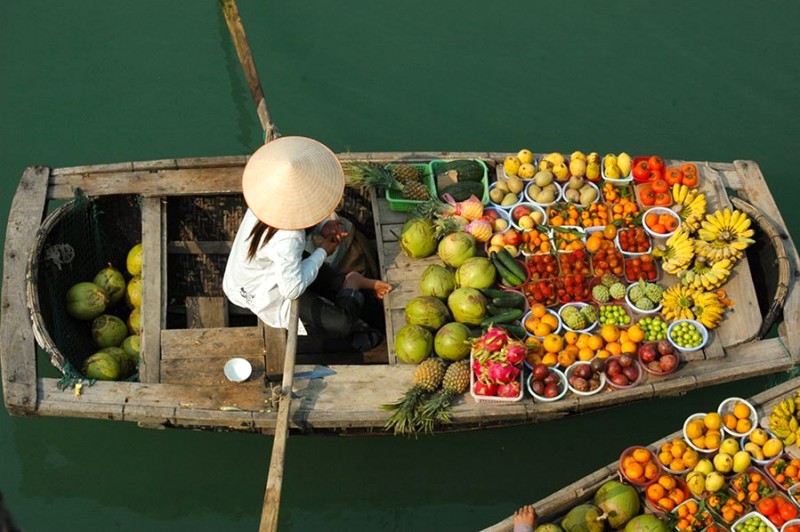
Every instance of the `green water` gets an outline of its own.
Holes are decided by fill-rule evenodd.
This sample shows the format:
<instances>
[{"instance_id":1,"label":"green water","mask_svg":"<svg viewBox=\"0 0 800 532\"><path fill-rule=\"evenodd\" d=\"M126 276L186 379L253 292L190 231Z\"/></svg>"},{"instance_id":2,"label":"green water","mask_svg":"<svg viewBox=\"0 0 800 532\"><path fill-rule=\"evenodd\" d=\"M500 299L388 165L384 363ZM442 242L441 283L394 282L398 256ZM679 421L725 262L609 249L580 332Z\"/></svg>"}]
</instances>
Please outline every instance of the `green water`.
<instances>
[{"instance_id":1,"label":"green water","mask_svg":"<svg viewBox=\"0 0 800 532\"><path fill-rule=\"evenodd\" d=\"M800 235L800 215L795 207L800 73L797 3L721 1L689 2L425 2L419 1L277 2L238 0L272 115L282 133L314 136L338 151L476 150L609 151L711 161L757 160L794 236ZM246 154L261 143L259 125L216 2L30 0L0 2L0 195L4 220L25 165L61 166L181 157ZM291 437L288 446L280 527L285 530L475 530L613 460L628 444L646 444L678 428L689 412L709 410L727 395L751 395L773 382L765 377L699 391L683 397L642 403L541 425L419 438ZM82 420L11 418L0 408L0 488L18 521L28 530L256 530L272 441L256 435L147 430L125 423Z\"/></svg>"}]
</instances>

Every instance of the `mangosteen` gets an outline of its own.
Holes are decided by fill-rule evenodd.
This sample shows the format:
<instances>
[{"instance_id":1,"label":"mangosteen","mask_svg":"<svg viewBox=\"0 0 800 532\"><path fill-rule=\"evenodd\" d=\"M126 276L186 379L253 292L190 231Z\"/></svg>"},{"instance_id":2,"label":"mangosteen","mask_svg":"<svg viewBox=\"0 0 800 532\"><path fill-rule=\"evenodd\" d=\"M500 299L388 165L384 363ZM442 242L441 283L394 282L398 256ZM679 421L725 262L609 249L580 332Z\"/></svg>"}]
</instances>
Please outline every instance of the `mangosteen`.
<instances>
[{"instance_id":1,"label":"mangosteen","mask_svg":"<svg viewBox=\"0 0 800 532\"><path fill-rule=\"evenodd\" d=\"M623 369L622 372L631 382L636 381L639 377L640 373L638 368L635 366L630 366Z\"/></svg>"},{"instance_id":2,"label":"mangosteen","mask_svg":"<svg viewBox=\"0 0 800 532\"><path fill-rule=\"evenodd\" d=\"M628 367L632 365L633 365L634 359L632 355L626 353L619 356L619 364L623 367Z\"/></svg>"},{"instance_id":3,"label":"mangosteen","mask_svg":"<svg viewBox=\"0 0 800 532\"><path fill-rule=\"evenodd\" d=\"M668 340L664 339L663 340L659 340L657 349L661 355L674 354L674 349L671 343Z\"/></svg>"},{"instance_id":4,"label":"mangosteen","mask_svg":"<svg viewBox=\"0 0 800 532\"><path fill-rule=\"evenodd\" d=\"M534 366L532 371L534 379L538 381L543 381L549 373L549 368L544 364L539 363Z\"/></svg>"},{"instance_id":5,"label":"mangosteen","mask_svg":"<svg viewBox=\"0 0 800 532\"><path fill-rule=\"evenodd\" d=\"M590 391L591 390L595 390L600 387L600 380L599 376L595 375L588 381Z\"/></svg>"},{"instance_id":6,"label":"mangosteen","mask_svg":"<svg viewBox=\"0 0 800 532\"><path fill-rule=\"evenodd\" d=\"M606 364L605 359L595 358L591 361L590 366L593 371L598 373L606 371Z\"/></svg>"},{"instance_id":7,"label":"mangosteen","mask_svg":"<svg viewBox=\"0 0 800 532\"><path fill-rule=\"evenodd\" d=\"M531 386L534 393L540 396L544 396L545 391L547 386L543 381L539 380L533 380Z\"/></svg>"}]
</instances>

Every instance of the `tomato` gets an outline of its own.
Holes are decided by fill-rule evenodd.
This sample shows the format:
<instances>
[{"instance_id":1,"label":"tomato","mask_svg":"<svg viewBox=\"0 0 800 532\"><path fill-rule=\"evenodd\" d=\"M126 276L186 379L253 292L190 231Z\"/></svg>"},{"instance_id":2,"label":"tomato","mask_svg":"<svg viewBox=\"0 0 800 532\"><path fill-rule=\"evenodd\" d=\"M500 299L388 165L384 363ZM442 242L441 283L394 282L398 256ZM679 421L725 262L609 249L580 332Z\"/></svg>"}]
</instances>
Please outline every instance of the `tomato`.
<instances>
[{"instance_id":1,"label":"tomato","mask_svg":"<svg viewBox=\"0 0 800 532\"><path fill-rule=\"evenodd\" d=\"M667 192L670 189L668 184L665 180L661 179L653 182L652 185L652 189L657 193Z\"/></svg>"},{"instance_id":2,"label":"tomato","mask_svg":"<svg viewBox=\"0 0 800 532\"><path fill-rule=\"evenodd\" d=\"M779 509L780 517L784 520L788 521L797 517L798 513L797 507L790 503L781 505Z\"/></svg>"},{"instance_id":3,"label":"tomato","mask_svg":"<svg viewBox=\"0 0 800 532\"><path fill-rule=\"evenodd\" d=\"M655 200L654 205L663 207L668 206L672 203L671 195L667 192L658 192L655 196Z\"/></svg>"},{"instance_id":4,"label":"tomato","mask_svg":"<svg viewBox=\"0 0 800 532\"><path fill-rule=\"evenodd\" d=\"M645 182L649 180L650 174L650 170L648 166L648 162L645 160L641 160L634 165L632 172L634 179L638 182Z\"/></svg>"},{"instance_id":5,"label":"tomato","mask_svg":"<svg viewBox=\"0 0 800 532\"><path fill-rule=\"evenodd\" d=\"M785 522L785 521L781 516L780 514L776 513L771 515L767 516L768 520L778 528L780 529Z\"/></svg>"},{"instance_id":6,"label":"tomato","mask_svg":"<svg viewBox=\"0 0 800 532\"><path fill-rule=\"evenodd\" d=\"M674 167L666 170L665 179L669 185L673 185L682 183L684 175L681 169Z\"/></svg>"},{"instance_id":7,"label":"tomato","mask_svg":"<svg viewBox=\"0 0 800 532\"><path fill-rule=\"evenodd\" d=\"M684 163L686 164L682 165L681 170L683 171L684 175L698 175L697 167L692 163Z\"/></svg>"},{"instance_id":8,"label":"tomato","mask_svg":"<svg viewBox=\"0 0 800 532\"><path fill-rule=\"evenodd\" d=\"M649 180L651 182L658 180L663 180L664 178L664 171L663 169L660 169L656 170L651 170L651 174Z\"/></svg>"},{"instance_id":9,"label":"tomato","mask_svg":"<svg viewBox=\"0 0 800 532\"><path fill-rule=\"evenodd\" d=\"M664 163L662 159L658 156L653 155L648 160L648 165L651 170L664 170Z\"/></svg>"},{"instance_id":10,"label":"tomato","mask_svg":"<svg viewBox=\"0 0 800 532\"><path fill-rule=\"evenodd\" d=\"M639 194L639 198L642 204L648 206L654 205L656 200L656 194L651 186L645 186L640 189Z\"/></svg>"},{"instance_id":11,"label":"tomato","mask_svg":"<svg viewBox=\"0 0 800 532\"><path fill-rule=\"evenodd\" d=\"M682 184L688 187L694 187L697 185L698 181L698 175L696 174L684 174L682 181Z\"/></svg>"},{"instance_id":12,"label":"tomato","mask_svg":"<svg viewBox=\"0 0 800 532\"><path fill-rule=\"evenodd\" d=\"M769 516L777 511L777 505L774 498L764 498L756 504L758 512L765 516Z\"/></svg>"}]
</instances>

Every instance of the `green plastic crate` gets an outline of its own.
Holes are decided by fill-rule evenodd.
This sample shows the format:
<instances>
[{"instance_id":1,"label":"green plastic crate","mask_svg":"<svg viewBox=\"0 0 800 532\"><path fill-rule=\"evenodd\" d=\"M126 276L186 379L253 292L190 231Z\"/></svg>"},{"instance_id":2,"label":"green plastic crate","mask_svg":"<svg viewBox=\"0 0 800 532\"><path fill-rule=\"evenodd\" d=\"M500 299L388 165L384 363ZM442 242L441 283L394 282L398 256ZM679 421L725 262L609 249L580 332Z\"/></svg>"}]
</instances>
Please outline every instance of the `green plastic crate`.
<instances>
[{"instance_id":1,"label":"green plastic crate","mask_svg":"<svg viewBox=\"0 0 800 532\"><path fill-rule=\"evenodd\" d=\"M418 204L422 203L422 201L408 199L403 197L400 191L393 189L386 189L385 196L391 210L398 212L410 212L414 210ZM422 177L422 182L433 198L435 195L435 187L430 165L423 163L408 163L408 166L413 166L420 170ZM397 165L387 163L386 168L388 169Z\"/></svg>"},{"instance_id":2,"label":"green plastic crate","mask_svg":"<svg viewBox=\"0 0 800 532\"><path fill-rule=\"evenodd\" d=\"M483 187L483 194L481 198L482 203L485 205L489 203L488 186L488 168L484 161L477 159L463 159L466 160L471 160L477 162L483 169L483 176L481 180ZM435 180L436 171L439 166L445 163L451 162L454 160L462 160L460 159L450 159L446 160L432 160L430 163L430 169L431 179L433 186L433 192L438 198L438 190L436 189Z\"/></svg>"}]
</instances>

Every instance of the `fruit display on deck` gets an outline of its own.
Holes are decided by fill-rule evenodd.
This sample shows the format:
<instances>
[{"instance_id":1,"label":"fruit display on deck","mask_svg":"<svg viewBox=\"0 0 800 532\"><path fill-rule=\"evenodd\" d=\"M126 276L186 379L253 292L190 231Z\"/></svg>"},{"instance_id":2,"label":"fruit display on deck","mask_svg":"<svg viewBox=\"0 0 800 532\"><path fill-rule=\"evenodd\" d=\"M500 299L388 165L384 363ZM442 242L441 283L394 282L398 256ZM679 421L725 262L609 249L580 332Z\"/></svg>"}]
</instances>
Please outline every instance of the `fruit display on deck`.
<instances>
[{"instance_id":1,"label":"fruit display on deck","mask_svg":"<svg viewBox=\"0 0 800 532\"><path fill-rule=\"evenodd\" d=\"M473 357L489 331L499 329L525 346L523 385L515 398L524 399L526 389L535 401L632 387L648 379L671 374L692 361L691 354L707 346L733 302L723 288L755 235L747 214L726 207L709 212L696 167L691 163L669 168L659 156L636 157L620 154L549 153L538 157L526 148L502 161L484 199L478 193L457 201L451 196L419 202L399 236L402 252L413 258L439 257L436 271L427 269L419 288L421 296L433 297L424 307L413 297L406 312L406 326L397 330L393 345L400 362L418 363L430 357L443 357L432 340L448 322L461 323L465 328L443 330L444 345L464 344L458 356ZM536 380L532 375L540 364L551 370L566 378L567 394L552 386L546 397L543 369ZM480 403L499 386L487 386L481 368L473 369L471 393ZM447 161L455 169L470 169L466 161ZM465 179L476 182L479 172L465 171Z\"/></svg>"},{"instance_id":2,"label":"fruit display on deck","mask_svg":"<svg viewBox=\"0 0 800 532\"><path fill-rule=\"evenodd\" d=\"M676 530L681 532L724 531L744 532L775 531L794 532L799 524L800 504L800 455L796 446L784 444L786 440L793 442L796 431L781 430L784 438L760 427L758 412L748 400L732 397L723 401L715 411L693 414L686 419L682 437L670 437L650 446L633 445L622 452L616 466L619 476L617 480L607 480L594 493L588 492L589 501L566 507L562 515L547 515L537 523L537 532L601 532L605 530L624 530L628 532L643 530ZM781 429L790 424L800 406L800 391L775 406L768 416L770 426Z\"/></svg>"}]
</instances>

